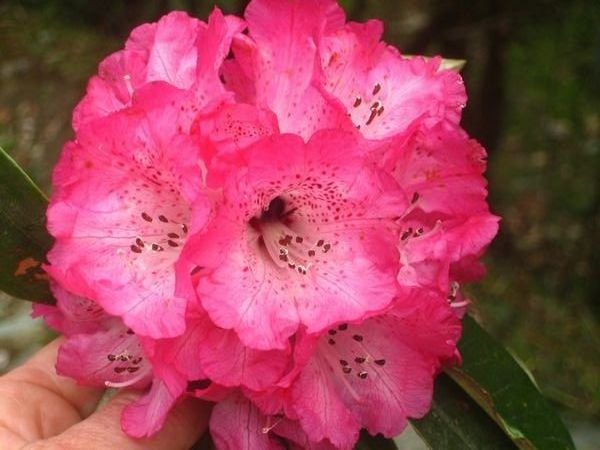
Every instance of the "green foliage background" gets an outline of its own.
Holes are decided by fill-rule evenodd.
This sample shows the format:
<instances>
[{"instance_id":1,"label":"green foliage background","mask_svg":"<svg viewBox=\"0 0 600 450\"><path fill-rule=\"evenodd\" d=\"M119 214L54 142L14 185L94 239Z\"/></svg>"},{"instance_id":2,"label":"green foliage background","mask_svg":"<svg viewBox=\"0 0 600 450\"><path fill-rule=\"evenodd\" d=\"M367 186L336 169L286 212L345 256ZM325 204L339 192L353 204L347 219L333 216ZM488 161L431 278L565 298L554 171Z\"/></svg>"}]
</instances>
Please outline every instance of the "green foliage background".
<instances>
[{"instance_id":1,"label":"green foliage background","mask_svg":"<svg viewBox=\"0 0 600 450\"><path fill-rule=\"evenodd\" d=\"M380 18L386 21L386 39L406 53L436 54L469 60L464 73L470 97L463 125L489 149L490 202L494 211L503 217L501 232L487 258L489 275L484 282L469 288L475 300L475 308L488 329L515 352L531 370L547 396L563 408L568 417L595 423L600 422L600 264L598 254L600 247L600 3L596 0L551 1L481 0L476 1L350 0L342 1L352 19ZM48 191L50 172L63 142L70 137L70 112L84 91L85 83L103 56L119 48L131 27L152 20L169 9L186 9L204 18L214 3L206 0L119 1L93 2L82 0L4 0L0 5L0 144ZM1 324L22 308L0 298L0 347L13 358L18 356ZM244 1L216 1L227 12L241 12Z\"/></svg>"}]
</instances>

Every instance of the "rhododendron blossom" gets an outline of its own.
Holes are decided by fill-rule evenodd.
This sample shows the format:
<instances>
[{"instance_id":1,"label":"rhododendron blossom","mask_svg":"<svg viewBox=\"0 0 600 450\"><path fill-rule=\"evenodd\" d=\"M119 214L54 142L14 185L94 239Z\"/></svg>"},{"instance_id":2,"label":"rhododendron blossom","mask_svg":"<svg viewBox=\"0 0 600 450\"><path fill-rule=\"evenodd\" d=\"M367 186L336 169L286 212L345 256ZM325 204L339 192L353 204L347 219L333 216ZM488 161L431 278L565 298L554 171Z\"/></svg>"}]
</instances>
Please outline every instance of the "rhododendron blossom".
<instances>
[{"instance_id":1,"label":"rhododendron blossom","mask_svg":"<svg viewBox=\"0 0 600 450\"><path fill-rule=\"evenodd\" d=\"M498 229L498 218L489 213L485 178L485 150L462 130L459 119L467 98L460 74L440 68L441 58L405 57L382 41L381 22L347 23L342 8L333 0L252 0L243 19L224 15L216 8L206 23L178 11L134 30L122 50L104 60L73 115L74 140L66 144L53 176L54 191L48 212L48 227L55 239L47 267L58 305L36 307L34 312L67 337L60 350L56 371L87 385L144 390L145 394L122 412L122 429L134 438L158 432L170 409L183 398L193 396L215 402L209 428L217 449L352 449L362 429L391 438L402 431L410 418L424 417L431 405L434 377L444 366L461 362L456 346L469 300L461 293L461 284L480 278L485 273L479 259Z\"/></svg>"}]
</instances>

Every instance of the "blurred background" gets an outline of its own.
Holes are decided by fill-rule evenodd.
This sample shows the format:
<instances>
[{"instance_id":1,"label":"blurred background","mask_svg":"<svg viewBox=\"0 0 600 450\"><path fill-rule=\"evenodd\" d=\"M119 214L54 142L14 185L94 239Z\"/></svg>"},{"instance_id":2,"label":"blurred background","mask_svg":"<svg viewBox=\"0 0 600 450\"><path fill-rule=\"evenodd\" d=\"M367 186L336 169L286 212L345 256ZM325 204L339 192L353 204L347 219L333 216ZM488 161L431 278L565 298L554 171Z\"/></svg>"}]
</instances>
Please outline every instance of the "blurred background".
<instances>
[{"instance_id":1,"label":"blurred background","mask_svg":"<svg viewBox=\"0 0 600 450\"><path fill-rule=\"evenodd\" d=\"M487 254L488 278L470 289L475 312L488 330L507 346L529 368L547 397L559 408L575 436L579 449L600 449L600 133L600 0L455 0L347 0L341 2L352 20L384 19L387 41L399 47L403 53L435 55L469 60L463 72L470 97L463 119L464 127L489 150L490 205L503 219L500 233ZM7 150L48 193L51 169L64 141L71 137L70 114L102 57L120 48L132 27L153 20L169 10L182 9L204 19L215 3L228 13L242 13L246 0L140 0L95 2L84 0L0 0L0 146ZM14 301L0 293L0 372L8 370L51 337L42 324L29 319L29 303Z\"/></svg>"}]
</instances>

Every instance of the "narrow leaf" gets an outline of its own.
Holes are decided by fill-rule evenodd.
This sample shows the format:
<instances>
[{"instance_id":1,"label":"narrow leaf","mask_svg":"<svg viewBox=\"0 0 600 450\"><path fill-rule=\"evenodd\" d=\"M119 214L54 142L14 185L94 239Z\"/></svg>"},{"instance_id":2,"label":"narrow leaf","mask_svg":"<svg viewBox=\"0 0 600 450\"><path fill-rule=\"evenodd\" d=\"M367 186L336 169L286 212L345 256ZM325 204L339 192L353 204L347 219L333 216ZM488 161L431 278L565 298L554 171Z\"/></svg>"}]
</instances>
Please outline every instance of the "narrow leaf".
<instances>
[{"instance_id":1,"label":"narrow leaf","mask_svg":"<svg viewBox=\"0 0 600 450\"><path fill-rule=\"evenodd\" d=\"M45 259L45 255L51 246L52 240L45 228L45 214L47 200L41 191L9 155L0 148L0 255L0 289L13 296L28 300L45 303L53 303L53 299L48 287L47 278L41 266Z\"/></svg>"},{"instance_id":2,"label":"narrow leaf","mask_svg":"<svg viewBox=\"0 0 600 450\"><path fill-rule=\"evenodd\" d=\"M461 59L454 59L442 58L439 68L439 70L452 70L460 73L468 61ZM410 55L404 54L403 57L407 59L415 58L415 55ZM429 59L428 57L419 56L421 58Z\"/></svg>"},{"instance_id":3,"label":"narrow leaf","mask_svg":"<svg viewBox=\"0 0 600 450\"><path fill-rule=\"evenodd\" d=\"M572 438L558 415L538 390L530 377L508 351L497 342L470 317L465 317L464 323L463 336L459 344L459 348L463 357L463 364L459 367L448 370L448 375L462 387L496 422L520 449L548 448L557 449L575 449Z\"/></svg>"},{"instance_id":4,"label":"narrow leaf","mask_svg":"<svg viewBox=\"0 0 600 450\"><path fill-rule=\"evenodd\" d=\"M447 375L441 374L436 380L433 400L431 409L427 416L422 419L411 421L413 427L430 448L436 450L454 449L475 450L505 450L516 449L516 447L491 418Z\"/></svg>"}]
</instances>

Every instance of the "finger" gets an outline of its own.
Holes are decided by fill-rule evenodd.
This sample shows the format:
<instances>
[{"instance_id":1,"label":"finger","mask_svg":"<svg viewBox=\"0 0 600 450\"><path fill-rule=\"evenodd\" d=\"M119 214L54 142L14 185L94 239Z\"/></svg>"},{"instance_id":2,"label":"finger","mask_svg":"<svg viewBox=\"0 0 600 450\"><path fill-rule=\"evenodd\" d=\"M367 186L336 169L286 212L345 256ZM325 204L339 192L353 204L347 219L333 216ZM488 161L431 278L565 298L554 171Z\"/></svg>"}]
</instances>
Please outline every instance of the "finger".
<instances>
[{"instance_id":1,"label":"finger","mask_svg":"<svg viewBox=\"0 0 600 450\"><path fill-rule=\"evenodd\" d=\"M72 380L56 374L55 367L57 352L63 339L57 339L42 349L26 363L0 378L0 442L3 448L19 447L27 443L57 435L89 415L95 408L102 394L102 390L83 387L78 385Z\"/></svg>"},{"instance_id":2,"label":"finger","mask_svg":"<svg viewBox=\"0 0 600 450\"><path fill-rule=\"evenodd\" d=\"M127 450L188 450L202 435L206 431L211 407L208 403L192 398L187 399L178 405L170 412L162 429L153 438L141 439L134 439L125 435L121 429L120 422L121 413L124 407L140 396L133 392L125 392L119 394L96 412L80 423L75 425L62 434L43 442L27 447L27 450L48 450L52 449L87 450L91 448L111 448Z\"/></svg>"}]
</instances>

